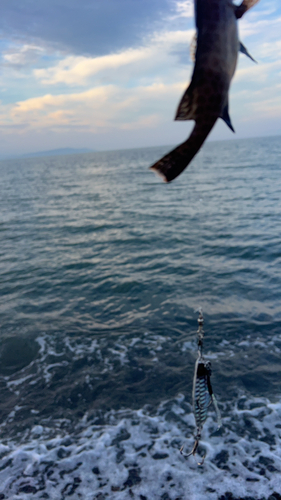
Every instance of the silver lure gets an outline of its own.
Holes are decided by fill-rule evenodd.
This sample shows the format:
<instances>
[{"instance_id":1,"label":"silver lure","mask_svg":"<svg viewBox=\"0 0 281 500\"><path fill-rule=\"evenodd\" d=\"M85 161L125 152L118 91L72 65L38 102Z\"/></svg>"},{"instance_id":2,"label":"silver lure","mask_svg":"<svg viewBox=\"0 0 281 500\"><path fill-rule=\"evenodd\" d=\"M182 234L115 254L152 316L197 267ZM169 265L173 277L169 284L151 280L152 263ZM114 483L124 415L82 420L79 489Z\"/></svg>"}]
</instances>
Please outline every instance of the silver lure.
<instances>
[{"instance_id":1,"label":"silver lure","mask_svg":"<svg viewBox=\"0 0 281 500\"><path fill-rule=\"evenodd\" d=\"M187 454L183 453L184 446L181 447L180 452L186 458L192 455L195 456L197 451L204 423L206 421L209 407L213 404L216 412L218 425L218 430L221 426L221 416L214 393L212 388L210 379L211 375L211 365L210 361L205 361L202 354L204 333L203 326L204 322L202 310L200 308L199 313L198 324L199 326L197 331L198 339L198 357L196 361L193 382L193 390L192 394L194 415L197 429L194 446L190 453ZM197 462L199 466L204 464L205 454L200 462Z\"/></svg>"},{"instance_id":2,"label":"silver lure","mask_svg":"<svg viewBox=\"0 0 281 500\"><path fill-rule=\"evenodd\" d=\"M195 457L201 437L201 433L203 425L207 418L208 410L211 404L213 404L216 412L217 417L218 429L222 426L221 417L215 396L213 392L210 380L211 372L211 364L208 360L206 363L200 354L196 362L193 383L193 406L195 419L197 430L194 447L188 454L183 453L184 446L181 447L180 452L186 458L192 455ZM204 455L201 462L196 462L200 465L203 465L206 455Z\"/></svg>"},{"instance_id":3,"label":"silver lure","mask_svg":"<svg viewBox=\"0 0 281 500\"><path fill-rule=\"evenodd\" d=\"M216 399L213 392L210 380L211 372L211 364L209 361L205 362L201 356L196 362L195 367L194 379L193 384L193 405L195 418L197 429L197 434L202 432L203 425L207 418L208 408L213 403L216 411L218 423L218 428L222 427L221 426L221 419L220 412L217 405Z\"/></svg>"}]
</instances>

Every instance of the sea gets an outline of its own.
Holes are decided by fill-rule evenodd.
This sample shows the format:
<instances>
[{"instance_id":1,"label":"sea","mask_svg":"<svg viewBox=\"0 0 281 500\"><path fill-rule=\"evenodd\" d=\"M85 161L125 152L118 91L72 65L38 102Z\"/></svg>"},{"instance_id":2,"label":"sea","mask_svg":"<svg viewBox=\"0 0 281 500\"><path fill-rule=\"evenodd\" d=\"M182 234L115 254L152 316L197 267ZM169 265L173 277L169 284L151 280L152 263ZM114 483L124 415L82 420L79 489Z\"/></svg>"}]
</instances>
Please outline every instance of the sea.
<instances>
[{"instance_id":1,"label":"sea","mask_svg":"<svg viewBox=\"0 0 281 500\"><path fill-rule=\"evenodd\" d=\"M18 500L37 499L66 500L281 500L281 180L281 136L207 143L184 173L170 184L166 184L147 168L171 148L166 146L61 156L6 160L0 162L0 309L1 329L0 352L0 499ZM201 307L204 315L204 358L212 364L211 382L221 415L222 425L219 430L214 406L210 406L196 455L185 458L179 451L183 445L186 455L192 450L196 433L192 402L193 375L197 354L198 311ZM198 464L206 453L204 465Z\"/></svg>"}]
</instances>

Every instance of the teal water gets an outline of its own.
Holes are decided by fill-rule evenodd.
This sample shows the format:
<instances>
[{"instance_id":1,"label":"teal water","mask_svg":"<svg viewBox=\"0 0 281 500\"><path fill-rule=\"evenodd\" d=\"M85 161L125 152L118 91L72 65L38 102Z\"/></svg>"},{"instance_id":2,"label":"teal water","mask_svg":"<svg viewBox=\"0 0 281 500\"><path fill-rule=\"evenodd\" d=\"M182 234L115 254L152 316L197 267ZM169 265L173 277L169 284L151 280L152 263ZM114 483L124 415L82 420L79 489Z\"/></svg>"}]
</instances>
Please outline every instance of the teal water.
<instances>
[{"instance_id":1,"label":"teal water","mask_svg":"<svg viewBox=\"0 0 281 500\"><path fill-rule=\"evenodd\" d=\"M0 162L1 183L0 210L0 289L1 293L0 396L2 455L2 490L3 498L58 498L121 498L147 498L186 498L184 491L189 491L189 499L217 499L228 491L235 493L235 477L241 478L241 494L263 499L281 488L278 473L281 467L279 446L280 432L281 265L280 216L281 208L280 137L208 143L184 174L171 184L163 184L147 168L170 148L153 148L7 161ZM190 403L196 347L197 309L202 306L205 319L205 354L212 360L214 388L222 411L225 429L213 438L215 415L211 412L204 445L210 448L201 492L196 484L198 468L177 455L182 440L192 447L194 424ZM89 456L77 467L83 433L89 432L90 454L99 446L105 450L90 457L99 473L84 479ZM45 463L54 468L57 479L49 481ZM106 461L120 473L113 480L105 465ZM160 478L162 469L173 476L173 483ZM158 486L152 497L148 493L154 483ZM110 443L106 441L105 430L113 435ZM183 483L192 471L188 489ZM147 466L155 475L148 480ZM134 443L134 428L140 442ZM49 457L48 446L56 451ZM181 472L171 474L172 466ZM63 439L72 443L65 447ZM74 468L76 472L61 474Z\"/></svg>"}]
</instances>

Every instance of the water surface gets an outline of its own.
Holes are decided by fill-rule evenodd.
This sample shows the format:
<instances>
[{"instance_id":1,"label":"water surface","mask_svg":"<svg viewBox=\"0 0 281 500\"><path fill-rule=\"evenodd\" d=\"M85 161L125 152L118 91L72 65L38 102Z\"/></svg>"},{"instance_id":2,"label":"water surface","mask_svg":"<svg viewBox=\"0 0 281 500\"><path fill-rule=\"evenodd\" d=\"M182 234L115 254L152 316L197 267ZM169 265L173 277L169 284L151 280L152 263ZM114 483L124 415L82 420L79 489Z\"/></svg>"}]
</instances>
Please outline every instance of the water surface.
<instances>
[{"instance_id":1,"label":"water surface","mask_svg":"<svg viewBox=\"0 0 281 500\"><path fill-rule=\"evenodd\" d=\"M281 284L280 199L280 137L207 144L183 175L171 184L163 184L147 168L169 148L153 148L7 161L1 161L0 232L1 243L0 278L1 301L0 388L1 433L0 496L11 499L45 498L122 499L218 500L229 491L240 497L267 498L274 491L281 493L280 415ZM203 307L205 322L205 356L213 362L212 382L222 412L223 428L217 433L213 409L204 427L202 446L208 453L203 469L192 459L184 460L177 451L184 442L189 450L193 445L194 423L191 404L193 370L196 354L197 307Z\"/></svg>"}]
</instances>

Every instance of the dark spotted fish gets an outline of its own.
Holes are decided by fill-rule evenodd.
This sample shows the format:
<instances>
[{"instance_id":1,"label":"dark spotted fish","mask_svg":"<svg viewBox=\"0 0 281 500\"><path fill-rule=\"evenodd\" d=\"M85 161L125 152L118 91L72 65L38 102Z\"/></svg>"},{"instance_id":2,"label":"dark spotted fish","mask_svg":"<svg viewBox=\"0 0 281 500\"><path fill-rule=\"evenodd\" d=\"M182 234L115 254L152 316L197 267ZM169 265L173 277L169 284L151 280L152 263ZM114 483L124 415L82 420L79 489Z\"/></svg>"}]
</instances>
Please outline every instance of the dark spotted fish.
<instances>
[{"instance_id":1,"label":"dark spotted fish","mask_svg":"<svg viewBox=\"0 0 281 500\"><path fill-rule=\"evenodd\" d=\"M195 120L195 125L188 139L161 159L150 168L162 176L166 182L170 182L180 174L188 165L199 150L216 122L221 117L234 133L228 109L228 95L230 84L236 68L238 51L242 52L252 58L245 47L238 41L237 20L250 8L260 0L245 0L238 6L234 5L231 0L195 0L195 15L197 34L197 46L195 54L195 63L191 82L181 100L176 113L175 120Z\"/></svg>"}]
</instances>

